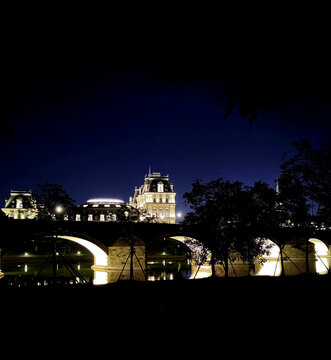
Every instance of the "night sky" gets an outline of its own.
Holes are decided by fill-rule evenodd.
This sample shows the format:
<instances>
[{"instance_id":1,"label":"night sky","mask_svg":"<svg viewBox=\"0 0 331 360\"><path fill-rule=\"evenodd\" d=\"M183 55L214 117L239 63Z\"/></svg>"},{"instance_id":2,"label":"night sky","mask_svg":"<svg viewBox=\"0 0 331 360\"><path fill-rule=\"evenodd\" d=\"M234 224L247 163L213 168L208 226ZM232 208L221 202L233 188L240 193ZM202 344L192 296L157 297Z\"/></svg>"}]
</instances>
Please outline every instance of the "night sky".
<instances>
[{"instance_id":1,"label":"night sky","mask_svg":"<svg viewBox=\"0 0 331 360\"><path fill-rule=\"evenodd\" d=\"M46 47L38 36L31 45L21 33L9 36L7 56L9 65L5 70L10 83L9 93L14 93L14 102L19 105L22 119L9 119L15 135L10 137L0 132L1 154L0 198L3 205L11 190L35 189L36 184L48 182L62 184L75 201L80 204L93 197L113 197L128 201L136 186L141 186L150 166L153 171L168 174L176 192L177 210L185 213L188 209L184 206L182 196L186 191L190 191L192 182L197 178L208 181L221 177L227 180L239 180L250 186L256 181L262 180L274 185L274 179L278 176L285 151L289 157L294 151L293 142L306 138L318 147L330 137L330 112L319 104L318 100L304 100L286 110L261 111L252 124L240 115L236 107L225 120L225 107L222 103L218 89L207 85L198 79L192 84L179 83L171 86L164 78L155 78L153 61L141 51L138 56L129 52L110 61L104 61L101 55L93 57L95 48L81 52L69 51L72 42L48 42ZM13 52L12 39L21 40ZM53 33L52 40L58 36Z\"/></svg>"}]
</instances>

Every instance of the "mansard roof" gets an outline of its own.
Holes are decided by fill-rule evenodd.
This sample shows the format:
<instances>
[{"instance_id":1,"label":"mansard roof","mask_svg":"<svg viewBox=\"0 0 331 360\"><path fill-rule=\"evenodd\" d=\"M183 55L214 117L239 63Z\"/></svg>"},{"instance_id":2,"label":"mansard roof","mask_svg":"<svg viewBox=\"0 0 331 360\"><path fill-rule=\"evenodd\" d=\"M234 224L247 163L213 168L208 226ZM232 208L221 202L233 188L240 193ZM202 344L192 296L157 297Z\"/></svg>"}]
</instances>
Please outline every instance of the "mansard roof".
<instances>
[{"instance_id":1,"label":"mansard roof","mask_svg":"<svg viewBox=\"0 0 331 360\"><path fill-rule=\"evenodd\" d=\"M164 186L163 192L173 192L171 184L169 180L169 176L162 176L160 175L162 174L153 172L148 175L145 176L143 193L144 192L157 192L157 185L159 184L163 184Z\"/></svg>"},{"instance_id":2,"label":"mansard roof","mask_svg":"<svg viewBox=\"0 0 331 360\"><path fill-rule=\"evenodd\" d=\"M20 191L15 190L11 190L9 199L7 201L6 199L5 208L15 208L16 206L16 200L18 199L22 199L23 208L36 208L36 203L34 199L32 197L32 191L30 190L22 190L24 191L18 190Z\"/></svg>"}]
</instances>

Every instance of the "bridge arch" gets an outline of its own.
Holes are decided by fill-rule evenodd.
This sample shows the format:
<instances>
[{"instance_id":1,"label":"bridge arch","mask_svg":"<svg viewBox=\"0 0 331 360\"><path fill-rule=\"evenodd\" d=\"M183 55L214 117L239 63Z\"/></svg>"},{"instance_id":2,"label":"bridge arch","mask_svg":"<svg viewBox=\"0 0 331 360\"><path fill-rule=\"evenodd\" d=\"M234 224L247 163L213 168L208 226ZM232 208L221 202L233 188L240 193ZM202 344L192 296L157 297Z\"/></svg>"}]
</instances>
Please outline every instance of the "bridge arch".
<instances>
[{"instance_id":1,"label":"bridge arch","mask_svg":"<svg viewBox=\"0 0 331 360\"><path fill-rule=\"evenodd\" d=\"M316 264L315 266L317 275L318 274L326 274L329 272L330 268L329 249L327 245L321 240L316 238L310 238L308 241L314 245L315 257Z\"/></svg>"},{"instance_id":2,"label":"bridge arch","mask_svg":"<svg viewBox=\"0 0 331 360\"><path fill-rule=\"evenodd\" d=\"M94 259L94 263L91 270L94 270L94 275L93 284L96 285L106 284L108 281L108 274L105 270L108 265L108 254L105 247L94 239L91 238L84 235L74 235L76 236L65 234L58 234L57 238L66 240L74 242L82 246L88 250L93 255Z\"/></svg>"},{"instance_id":3,"label":"bridge arch","mask_svg":"<svg viewBox=\"0 0 331 360\"><path fill-rule=\"evenodd\" d=\"M255 263L255 275L258 276L279 276L281 273L280 251L280 247L273 241L270 239L265 239L265 247L269 248L269 254L263 255L263 262L262 264L257 261Z\"/></svg>"},{"instance_id":4,"label":"bridge arch","mask_svg":"<svg viewBox=\"0 0 331 360\"><path fill-rule=\"evenodd\" d=\"M108 264L108 255L107 251L108 249L106 246L95 239L87 235L71 232L73 233L48 234L41 232L31 232L23 241L15 241L11 244L6 244L8 245L0 250L1 257L2 259L20 246L24 246L24 244L28 244L32 241L41 237L45 239L49 238L61 239L74 242L87 249L93 256L93 264L90 268L94 271L93 282L95 285L100 284L106 284L108 281L108 273L106 272Z\"/></svg>"},{"instance_id":5,"label":"bridge arch","mask_svg":"<svg viewBox=\"0 0 331 360\"><path fill-rule=\"evenodd\" d=\"M188 279L193 279L211 277L212 273L211 267L209 262L210 254L209 252L206 253L205 249L199 244L197 239L191 234L186 234L180 233L171 233L163 235L156 240L156 243L159 243L165 240L174 240L185 245L188 248L192 255L191 260L191 275Z\"/></svg>"}]
</instances>

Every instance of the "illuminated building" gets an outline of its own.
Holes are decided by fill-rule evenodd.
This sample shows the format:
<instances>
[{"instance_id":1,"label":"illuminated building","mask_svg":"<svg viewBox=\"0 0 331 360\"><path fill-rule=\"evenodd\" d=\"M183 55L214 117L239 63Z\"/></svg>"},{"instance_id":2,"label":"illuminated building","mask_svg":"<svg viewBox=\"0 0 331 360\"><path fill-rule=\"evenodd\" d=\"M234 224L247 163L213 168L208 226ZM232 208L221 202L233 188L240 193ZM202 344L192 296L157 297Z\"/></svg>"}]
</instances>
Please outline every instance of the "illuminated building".
<instances>
[{"instance_id":1,"label":"illuminated building","mask_svg":"<svg viewBox=\"0 0 331 360\"><path fill-rule=\"evenodd\" d=\"M105 222L114 221L133 220L133 221L138 219L138 211L133 207L127 204L123 200L108 198L97 198L93 199L89 199L86 204L81 205L74 208L72 213L69 216L70 220L79 221L90 221Z\"/></svg>"},{"instance_id":2,"label":"illuminated building","mask_svg":"<svg viewBox=\"0 0 331 360\"><path fill-rule=\"evenodd\" d=\"M10 196L8 200L5 200L5 207L1 209L8 217L16 219L35 219L38 215L38 211L36 203L32 196L32 190L18 191L12 191L10 192Z\"/></svg>"},{"instance_id":3,"label":"illuminated building","mask_svg":"<svg viewBox=\"0 0 331 360\"><path fill-rule=\"evenodd\" d=\"M139 210L140 214L140 220L143 220L147 218L151 219L155 222L162 223L176 223L175 206L176 206L175 199L176 194L173 190L173 185L169 181L169 176L161 176L161 174L157 172L151 173L149 170L149 174L145 176L144 184L135 189L134 196L130 198L129 204Z\"/></svg>"}]
</instances>

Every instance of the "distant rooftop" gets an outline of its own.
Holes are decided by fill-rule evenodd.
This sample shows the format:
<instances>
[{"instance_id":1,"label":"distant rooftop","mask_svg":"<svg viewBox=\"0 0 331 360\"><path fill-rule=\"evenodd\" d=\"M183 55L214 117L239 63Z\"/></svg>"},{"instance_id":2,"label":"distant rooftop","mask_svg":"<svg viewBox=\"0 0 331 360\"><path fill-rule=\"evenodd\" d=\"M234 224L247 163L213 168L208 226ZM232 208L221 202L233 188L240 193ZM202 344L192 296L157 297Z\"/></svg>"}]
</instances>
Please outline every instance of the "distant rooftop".
<instances>
[{"instance_id":1,"label":"distant rooftop","mask_svg":"<svg viewBox=\"0 0 331 360\"><path fill-rule=\"evenodd\" d=\"M119 199L107 198L95 198L87 200L87 203L92 204L124 204L124 201Z\"/></svg>"}]
</instances>

